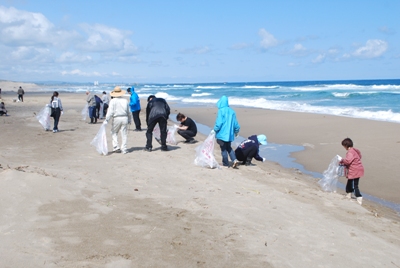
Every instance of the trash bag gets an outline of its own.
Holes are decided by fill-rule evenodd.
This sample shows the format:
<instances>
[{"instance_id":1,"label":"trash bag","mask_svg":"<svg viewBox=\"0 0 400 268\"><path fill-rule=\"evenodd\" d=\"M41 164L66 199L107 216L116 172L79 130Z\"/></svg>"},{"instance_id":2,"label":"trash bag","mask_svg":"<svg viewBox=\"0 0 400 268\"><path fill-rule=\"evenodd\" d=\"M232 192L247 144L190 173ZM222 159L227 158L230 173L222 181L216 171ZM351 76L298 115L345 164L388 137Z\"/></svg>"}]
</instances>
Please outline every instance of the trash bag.
<instances>
[{"instance_id":1,"label":"trash bag","mask_svg":"<svg viewBox=\"0 0 400 268\"><path fill-rule=\"evenodd\" d=\"M336 192L337 188L338 176L339 178L338 171L339 163L341 159L340 155L336 155L331 161L328 167L328 169L323 172L323 178L318 181L323 190L323 191L330 192Z\"/></svg>"},{"instance_id":2,"label":"trash bag","mask_svg":"<svg viewBox=\"0 0 400 268\"><path fill-rule=\"evenodd\" d=\"M107 155L108 154L108 150L106 132L106 124L102 124L98 132L91 142L90 144L94 146L99 154Z\"/></svg>"},{"instance_id":3,"label":"trash bag","mask_svg":"<svg viewBox=\"0 0 400 268\"><path fill-rule=\"evenodd\" d=\"M36 117L39 122L43 127L46 131L50 129L51 127L51 121L50 117L51 111L51 106L48 104L43 107L37 115Z\"/></svg>"},{"instance_id":4,"label":"trash bag","mask_svg":"<svg viewBox=\"0 0 400 268\"><path fill-rule=\"evenodd\" d=\"M177 143L176 139L175 138L175 134L177 130L177 126L173 125L175 126L168 126L167 129L167 134L166 143L173 145L176 145ZM160 129L158 124L157 123L153 130L153 135L156 139L160 139L161 135Z\"/></svg>"},{"instance_id":5,"label":"trash bag","mask_svg":"<svg viewBox=\"0 0 400 268\"><path fill-rule=\"evenodd\" d=\"M215 133L210 133L206 140L198 146L196 148L196 157L194 161L194 164L198 166L213 168L219 168L219 165L214 156L215 137Z\"/></svg>"},{"instance_id":6,"label":"trash bag","mask_svg":"<svg viewBox=\"0 0 400 268\"><path fill-rule=\"evenodd\" d=\"M85 121L89 114L88 104L87 102L81 113L82 117L82 120Z\"/></svg>"}]
</instances>

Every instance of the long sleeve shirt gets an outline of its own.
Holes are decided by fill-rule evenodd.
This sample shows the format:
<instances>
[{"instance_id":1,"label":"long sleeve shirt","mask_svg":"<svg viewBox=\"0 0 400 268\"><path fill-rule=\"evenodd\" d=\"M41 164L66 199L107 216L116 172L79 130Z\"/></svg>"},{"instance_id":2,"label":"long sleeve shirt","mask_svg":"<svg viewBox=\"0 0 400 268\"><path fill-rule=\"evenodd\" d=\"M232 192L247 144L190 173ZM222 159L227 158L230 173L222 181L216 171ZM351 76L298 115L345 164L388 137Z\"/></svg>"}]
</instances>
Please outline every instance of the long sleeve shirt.
<instances>
[{"instance_id":1,"label":"long sleeve shirt","mask_svg":"<svg viewBox=\"0 0 400 268\"><path fill-rule=\"evenodd\" d=\"M129 109L129 104L127 100L125 98L121 97L115 97L110 101L106 116L106 121L108 121L112 118L117 117L128 117L128 122L131 122L132 115Z\"/></svg>"}]
</instances>

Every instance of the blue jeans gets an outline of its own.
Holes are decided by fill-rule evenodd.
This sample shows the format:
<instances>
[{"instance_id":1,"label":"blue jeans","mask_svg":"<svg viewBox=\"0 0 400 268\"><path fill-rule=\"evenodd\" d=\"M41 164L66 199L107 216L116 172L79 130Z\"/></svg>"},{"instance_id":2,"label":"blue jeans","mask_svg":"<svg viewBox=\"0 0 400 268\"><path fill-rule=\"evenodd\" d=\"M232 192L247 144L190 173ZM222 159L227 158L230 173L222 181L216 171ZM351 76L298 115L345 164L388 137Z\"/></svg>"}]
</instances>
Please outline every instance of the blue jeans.
<instances>
[{"instance_id":1,"label":"blue jeans","mask_svg":"<svg viewBox=\"0 0 400 268\"><path fill-rule=\"evenodd\" d=\"M235 161L236 159L235 153L232 148L231 146L231 142L227 142L217 139L217 143L218 143L221 149L222 160L223 166L229 166L228 155L232 161Z\"/></svg>"},{"instance_id":2,"label":"blue jeans","mask_svg":"<svg viewBox=\"0 0 400 268\"><path fill-rule=\"evenodd\" d=\"M95 118L96 116L96 106L90 106L88 107L89 111L89 117L91 118Z\"/></svg>"}]
</instances>

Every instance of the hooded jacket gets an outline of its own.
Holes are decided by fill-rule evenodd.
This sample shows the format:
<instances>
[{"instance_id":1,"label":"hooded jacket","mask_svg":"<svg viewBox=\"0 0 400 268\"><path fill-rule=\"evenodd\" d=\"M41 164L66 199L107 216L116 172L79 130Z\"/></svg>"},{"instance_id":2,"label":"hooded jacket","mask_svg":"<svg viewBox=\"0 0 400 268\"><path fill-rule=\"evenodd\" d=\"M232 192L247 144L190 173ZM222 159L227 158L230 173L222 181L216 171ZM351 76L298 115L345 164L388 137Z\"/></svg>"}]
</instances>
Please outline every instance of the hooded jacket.
<instances>
[{"instance_id":1,"label":"hooded jacket","mask_svg":"<svg viewBox=\"0 0 400 268\"><path fill-rule=\"evenodd\" d=\"M348 168L348 172L347 177L349 179L353 179L362 177L364 174L364 168L361 162L361 152L357 149L352 147L347 150L346 157L339 162L344 165Z\"/></svg>"},{"instance_id":2,"label":"hooded jacket","mask_svg":"<svg viewBox=\"0 0 400 268\"><path fill-rule=\"evenodd\" d=\"M237 148L235 151L235 152L236 155L241 154L243 155L243 151L244 152L248 150L252 147L256 147L257 149L257 153L254 157L255 159L259 161L263 161L263 159L259 154L259 142L257 138L257 135L253 135L249 137L245 140L241 142L241 143ZM246 159L241 160L242 161Z\"/></svg>"},{"instance_id":3,"label":"hooded jacket","mask_svg":"<svg viewBox=\"0 0 400 268\"><path fill-rule=\"evenodd\" d=\"M129 106L130 106L131 112L133 112L141 110L140 101L140 100L136 92L135 93L133 86L131 89L131 94Z\"/></svg>"},{"instance_id":4,"label":"hooded jacket","mask_svg":"<svg viewBox=\"0 0 400 268\"><path fill-rule=\"evenodd\" d=\"M165 119L166 120L168 120L170 113L170 108L164 98L157 98L155 97L149 101L146 108L146 122L148 126L152 121L161 117Z\"/></svg>"},{"instance_id":5,"label":"hooded jacket","mask_svg":"<svg viewBox=\"0 0 400 268\"><path fill-rule=\"evenodd\" d=\"M222 96L218 102L217 101L218 112L216 120L214 127L214 130L216 134L216 139L219 139L225 142L232 142L235 138L235 134L239 133L240 126L237 120L235 111L229 107L228 99L226 96Z\"/></svg>"}]
</instances>

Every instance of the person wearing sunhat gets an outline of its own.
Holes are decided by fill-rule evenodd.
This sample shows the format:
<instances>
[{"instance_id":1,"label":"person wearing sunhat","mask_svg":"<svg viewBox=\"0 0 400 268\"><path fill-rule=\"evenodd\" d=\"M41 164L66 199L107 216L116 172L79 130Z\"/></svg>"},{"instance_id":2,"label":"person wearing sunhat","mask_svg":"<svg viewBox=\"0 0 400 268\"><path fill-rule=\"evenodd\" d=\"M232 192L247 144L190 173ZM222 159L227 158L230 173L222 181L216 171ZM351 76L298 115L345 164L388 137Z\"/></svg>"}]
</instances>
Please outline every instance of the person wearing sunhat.
<instances>
[{"instance_id":1,"label":"person wearing sunhat","mask_svg":"<svg viewBox=\"0 0 400 268\"><path fill-rule=\"evenodd\" d=\"M104 123L107 124L110 119L113 119L112 123L111 132L112 136L113 152L121 152L125 154L127 153L127 127L131 122L131 114L129 108L129 104L128 100L122 97L126 92L125 90L121 90L121 88L117 86L110 94L112 98L110 102ZM122 140L121 147L119 146L118 139L118 134L121 130L121 136Z\"/></svg>"},{"instance_id":2,"label":"person wearing sunhat","mask_svg":"<svg viewBox=\"0 0 400 268\"><path fill-rule=\"evenodd\" d=\"M262 135L253 135L249 137L246 140L242 141L235 151L236 158L237 158L240 162L241 160L243 165L250 166L253 158L259 161L265 162L265 158L261 157L259 154L259 146L262 145L267 145L267 139L265 135L261 134Z\"/></svg>"}]
</instances>

